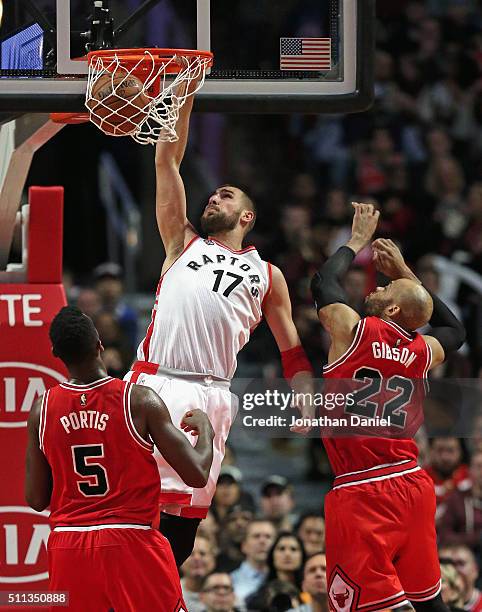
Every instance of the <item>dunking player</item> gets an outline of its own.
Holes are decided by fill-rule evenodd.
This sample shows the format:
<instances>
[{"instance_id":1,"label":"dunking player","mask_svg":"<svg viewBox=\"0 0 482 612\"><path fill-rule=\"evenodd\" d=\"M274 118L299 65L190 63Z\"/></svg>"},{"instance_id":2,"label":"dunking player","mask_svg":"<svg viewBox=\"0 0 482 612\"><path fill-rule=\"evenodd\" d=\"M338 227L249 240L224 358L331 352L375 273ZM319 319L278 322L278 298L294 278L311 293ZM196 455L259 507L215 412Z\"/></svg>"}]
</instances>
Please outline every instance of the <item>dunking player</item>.
<instances>
[{"instance_id":1,"label":"dunking player","mask_svg":"<svg viewBox=\"0 0 482 612\"><path fill-rule=\"evenodd\" d=\"M197 234L186 217L186 197L179 169L187 144L189 121L193 100L192 95L182 107L176 128L180 139L175 143L158 143L156 151L157 195L156 200L157 222L166 253L151 320L146 336L139 346L136 361L125 379L152 387L164 401L175 424L179 423L185 406L196 407L207 413L215 430L213 466L207 486L201 489L186 486L160 456L158 460L162 483L162 501L161 530L170 540L178 565L191 554L196 531L201 519L205 517L211 502L224 453L225 444L236 410L229 388L231 378L235 371L237 354L249 339L251 332L264 316L274 336L281 354L284 374L296 392L309 392L311 388L311 368L303 350L292 319L290 299L286 282L279 269L262 260L254 247L241 248L243 240L255 223L256 214L254 202L239 188L229 185L220 186L209 199L201 219L201 226L206 240Z\"/></svg>"},{"instance_id":2,"label":"dunking player","mask_svg":"<svg viewBox=\"0 0 482 612\"><path fill-rule=\"evenodd\" d=\"M432 481L417 464L417 448L413 440L369 437L324 438L324 442L335 476L334 486L325 499L326 529L326 549L329 581L328 592L333 610L359 610L366 612L398 607L410 601L417 610L433 612L447 610L440 596L440 571L437 553L434 521L435 499ZM326 378L361 379L374 388L372 400L389 396L380 392L382 385L398 398L395 412L400 417L410 410L416 381L427 376L427 371L443 361L446 353L462 345L465 334L463 327L440 300L427 292L406 265L398 248L390 240L376 240L373 246L378 269L393 281L385 287L380 287L366 298L367 318L362 318L346 304L347 299L340 282L357 253L369 243L375 231L379 213L370 205L354 204L355 210L351 240L330 257L313 279L312 289L321 322L331 337L328 362L323 374ZM363 409L388 410L389 406L366 401ZM428 322L433 326L430 335L421 335L414 331Z\"/></svg>"},{"instance_id":3,"label":"dunking player","mask_svg":"<svg viewBox=\"0 0 482 612\"><path fill-rule=\"evenodd\" d=\"M29 416L26 476L26 500L38 512L50 505L50 521L53 528L48 543L50 590L69 592L69 610L83 612L107 612L111 607L119 611L162 610L168 612L185 610L178 573L169 543L157 530L159 511L160 478L153 454L152 439L166 460L193 486L202 486L207 480L212 460L212 441L214 434L206 414L196 409L185 413L182 428L198 437L194 448L171 422L168 412L159 397L150 389L109 377L100 356L102 346L92 320L75 308L65 307L53 320L50 331L54 354L63 360L69 371L70 380L47 391L34 406Z\"/></svg>"}]
</instances>

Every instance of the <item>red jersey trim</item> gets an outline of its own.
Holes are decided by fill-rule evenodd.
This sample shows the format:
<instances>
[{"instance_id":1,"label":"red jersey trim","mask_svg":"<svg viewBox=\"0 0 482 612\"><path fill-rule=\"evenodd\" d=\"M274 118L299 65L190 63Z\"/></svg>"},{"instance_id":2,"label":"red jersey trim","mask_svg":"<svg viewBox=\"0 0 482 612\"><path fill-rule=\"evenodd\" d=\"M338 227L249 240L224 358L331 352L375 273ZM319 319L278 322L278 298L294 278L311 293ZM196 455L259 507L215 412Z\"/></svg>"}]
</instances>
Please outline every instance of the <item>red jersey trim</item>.
<instances>
[{"instance_id":1,"label":"red jersey trim","mask_svg":"<svg viewBox=\"0 0 482 612\"><path fill-rule=\"evenodd\" d=\"M152 453L153 451L153 445L148 443L136 430L132 420L130 401L132 387L132 383L126 383L123 394L123 401L125 421L128 430L132 438L144 449Z\"/></svg>"},{"instance_id":2,"label":"red jersey trim","mask_svg":"<svg viewBox=\"0 0 482 612\"><path fill-rule=\"evenodd\" d=\"M354 338L349 348L336 360L332 363L328 365L323 367L323 371L326 373L330 372L337 367L343 363L355 352L359 345L361 341L363 334L366 319L364 318L358 322L357 327Z\"/></svg>"},{"instance_id":3,"label":"red jersey trim","mask_svg":"<svg viewBox=\"0 0 482 612\"><path fill-rule=\"evenodd\" d=\"M388 608L395 608L410 604L404 591L402 591L397 595L374 602L357 606L356 610L361 610L364 612L375 612L379 610L385 610Z\"/></svg>"},{"instance_id":4,"label":"red jersey trim","mask_svg":"<svg viewBox=\"0 0 482 612\"><path fill-rule=\"evenodd\" d=\"M208 239L211 240L220 246L235 254L242 254L247 252L250 251L256 250L256 248L254 245L250 245L240 250L235 250L222 243L213 237L209 236L208 235Z\"/></svg>"},{"instance_id":5,"label":"red jersey trim","mask_svg":"<svg viewBox=\"0 0 482 612\"><path fill-rule=\"evenodd\" d=\"M177 492L161 491L160 498L160 505L171 504L176 504L182 506L190 506L192 497L192 494L188 493Z\"/></svg>"},{"instance_id":6,"label":"red jersey trim","mask_svg":"<svg viewBox=\"0 0 482 612\"><path fill-rule=\"evenodd\" d=\"M46 423L47 410L47 406L48 396L50 392L50 389L43 394L40 411L39 428L39 446L43 453L44 451L44 439Z\"/></svg>"},{"instance_id":7,"label":"red jersey trim","mask_svg":"<svg viewBox=\"0 0 482 612\"><path fill-rule=\"evenodd\" d=\"M356 472L343 474L335 478L333 490L372 482L380 481L393 478L398 477L421 470L421 469L415 460L405 460L392 464L384 464Z\"/></svg>"},{"instance_id":8,"label":"red jersey trim","mask_svg":"<svg viewBox=\"0 0 482 612\"><path fill-rule=\"evenodd\" d=\"M268 288L265 294L261 303L261 309L262 311L267 297L268 297L271 291L272 287L272 265L270 262L266 262L267 266L268 278ZM251 328L254 329L255 327Z\"/></svg>"},{"instance_id":9,"label":"red jersey trim","mask_svg":"<svg viewBox=\"0 0 482 612\"><path fill-rule=\"evenodd\" d=\"M149 361L149 352L150 344L154 328L154 325L157 313L158 300L163 280L165 276L173 267L194 242L200 237L196 234L187 244L179 255L167 269L161 274L156 291L156 296L153 308L151 314L151 320L148 327L145 338L142 342L142 348L145 361Z\"/></svg>"},{"instance_id":10,"label":"red jersey trim","mask_svg":"<svg viewBox=\"0 0 482 612\"><path fill-rule=\"evenodd\" d=\"M83 390L81 391L91 390L99 387L113 380L113 378L109 376L103 378L88 384L78 384L66 382L60 384L61 387L65 389L74 391L78 391Z\"/></svg>"}]
</instances>

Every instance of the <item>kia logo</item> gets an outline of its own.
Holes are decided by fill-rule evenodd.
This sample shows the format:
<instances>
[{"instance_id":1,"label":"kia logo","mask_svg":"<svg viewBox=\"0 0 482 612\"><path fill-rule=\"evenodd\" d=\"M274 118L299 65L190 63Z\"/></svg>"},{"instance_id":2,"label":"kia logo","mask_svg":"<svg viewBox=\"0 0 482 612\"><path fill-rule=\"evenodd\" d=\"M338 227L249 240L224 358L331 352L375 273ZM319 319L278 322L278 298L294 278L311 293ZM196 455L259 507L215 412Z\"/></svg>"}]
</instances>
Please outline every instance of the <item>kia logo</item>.
<instances>
[{"instance_id":1,"label":"kia logo","mask_svg":"<svg viewBox=\"0 0 482 612\"><path fill-rule=\"evenodd\" d=\"M50 368L36 364L21 362L1 362L0 367L0 428L13 428L26 427L28 415L36 399L40 396L49 388L65 380L64 375Z\"/></svg>"},{"instance_id":2,"label":"kia logo","mask_svg":"<svg viewBox=\"0 0 482 612\"><path fill-rule=\"evenodd\" d=\"M46 546L50 531L50 527L47 519L49 515L49 511L37 512L25 506L0 506L0 568L1 566L0 584L17 584L48 580L48 571L44 570L48 566Z\"/></svg>"}]
</instances>

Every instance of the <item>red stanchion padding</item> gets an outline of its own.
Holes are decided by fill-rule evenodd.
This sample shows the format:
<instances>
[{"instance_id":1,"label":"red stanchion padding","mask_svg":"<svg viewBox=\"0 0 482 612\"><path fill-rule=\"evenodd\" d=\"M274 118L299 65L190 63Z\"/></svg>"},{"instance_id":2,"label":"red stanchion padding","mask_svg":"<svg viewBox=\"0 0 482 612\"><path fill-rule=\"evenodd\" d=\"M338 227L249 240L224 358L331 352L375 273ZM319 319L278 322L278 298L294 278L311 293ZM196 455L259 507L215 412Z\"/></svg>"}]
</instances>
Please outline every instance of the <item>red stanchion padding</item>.
<instances>
[{"instance_id":1,"label":"red stanchion padding","mask_svg":"<svg viewBox=\"0 0 482 612\"><path fill-rule=\"evenodd\" d=\"M29 283L62 283L62 254L63 232L63 198L64 192L63 187L29 187L29 199L30 209L29 213L28 266L27 278Z\"/></svg>"},{"instance_id":2,"label":"red stanchion padding","mask_svg":"<svg viewBox=\"0 0 482 612\"><path fill-rule=\"evenodd\" d=\"M40 514L28 508L24 496L24 479L27 432L26 426L29 413L34 402L45 390L65 380L67 373L61 361L52 355L48 332L52 319L66 302L65 293L62 285L26 285L0 284L0 484L0 577L0 591L46 590L48 586L46 543L50 531L48 523L48 511Z\"/></svg>"}]
</instances>

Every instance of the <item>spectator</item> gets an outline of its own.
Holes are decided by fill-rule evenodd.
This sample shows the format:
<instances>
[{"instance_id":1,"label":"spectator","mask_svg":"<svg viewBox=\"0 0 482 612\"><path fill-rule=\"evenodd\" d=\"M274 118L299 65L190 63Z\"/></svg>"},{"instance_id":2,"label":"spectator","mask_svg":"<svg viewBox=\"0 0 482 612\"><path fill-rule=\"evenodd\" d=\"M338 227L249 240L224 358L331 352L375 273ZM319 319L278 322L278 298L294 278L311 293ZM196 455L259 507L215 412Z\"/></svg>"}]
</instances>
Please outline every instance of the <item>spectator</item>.
<instances>
[{"instance_id":1,"label":"spectator","mask_svg":"<svg viewBox=\"0 0 482 612\"><path fill-rule=\"evenodd\" d=\"M98 330L99 336L105 349L115 349L115 355L109 355L107 359L110 366L113 366L113 370L116 371L116 359L120 358L121 369L123 374L128 370L132 360L133 354L129 347L128 342L120 326L116 320L113 314L102 310L95 318L94 322Z\"/></svg>"},{"instance_id":2,"label":"spectator","mask_svg":"<svg viewBox=\"0 0 482 612\"><path fill-rule=\"evenodd\" d=\"M236 612L235 603L235 596L232 581L230 575L226 573L215 572L205 577L200 594L200 600L204 605L203 612ZM192 610L188 605L189 612Z\"/></svg>"},{"instance_id":3,"label":"spectator","mask_svg":"<svg viewBox=\"0 0 482 612\"><path fill-rule=\"evenodd\" d=\"M302 596L308 596L308 602L289 612L329 612L329 606L327 589L326 568L326 557L324 553L318 552L308 557L304 566L302 587L303 591Z\"/></svg>"},{"instance_id":4,"label":"spectator","mask_svg":"<svg viewBox=\"0 0 482 612\"><path fill-rule=\"evenodd\" d=\"M131 308L124 300L123 291L123 273L122 268L117 264L112 262L108 262L100 265L95 269L93 275L96 289L101 299L103 310L113 314L116 320L123 331L128 341L130 349L133 351L137 348L138 334L138 320L136 311Z\"/></svg>"},{"instance_id":5,"label":"spectator","mask_svg":"<svg viewBox=\"0 0 482 612\"><path fill-rule=\"evenodd\" d=\"M460 545L442 546L439 552L440 558L450 560L463 577L465 581L463 599L464 603L463 608L470 612L480 612L482 609L482 594L476 586L479 570L474 554L468 546Z\"/></svg>"},{"instance_id":6,"label":"spectator","mask_svg":"<svg viewBox=\"0 0 482 612\"><path fill-rule=\"evenodd\" d=\"M267 562L268 568L268 573L264 583L246 602L248 609L259 609L267 599L270 587L274 581L288 584L295 588L298 595L300 594L303 577L303 568L305 560L305 552L301 540L295 535L289 532L284 531L279 533L268 554Z\"/></svg>"},{"instance_id":7,"label":"spectator","mask_svg":"<svg viewBox=\"0 0 482 612\"><path fill-rule=\"evenodd\" d=\"M182 576L181 583L185 603L189 612L203 612L204 606L200 598L200 594L205 577L211 573L215 567L215 557L209 540L199 534L196 537L193 550L190 556L181 567L181 572Z\"/></svg>"},{"instance_id":8,"label":"spectator","mask_svg":"<svg viewBox=\"0 0 482 612\"><path fill-rule=\"evenodd\" d=\"M320 514L312 512L307 512L301 516L296 525L295 531L303 543L305 551L307 555L313 555L317 553L324 552L325 548L325 522L323 518Z\"/></svg>"},{"instance_id":9,"label":"spectator","mask_svg":"<svg viewBox=\"0 0 482 612\"><path fill-rule=\"evenodd\" d=\"M438 507L445 502L449 494L457 487L461 490L465 490L469 487L468 472L468 468L462 461L462 448L460 440L454 437L439 437L430 440L430 454L429 465L425 468L434 483L436 498Z\"/></svg>"},{"instance_id":10,"label":"spectator","mask_svg":"<svg viewBox=\"0 0 482 612\"><path fill-rule=\"evenodd\" d=\"M233 583L237 600L244 603L246 599L259 588L266 578L268 571L267 559L268 553L274 541L276 532L273 524L269 521L261 519L255 519L248 524L244 538L241 547L241 551L245 555L245 559L237 569L231 573Z\"/></svg>"},{"instance_id":11,"label":"spectator","mask_svg":"<svg viewBox=\"0 0 482 612\"><path fill-rule=\"evenodd\" d=\"M79 291L76 302L77 307L86 315L93 319L98 315L101 310L102 306L101 300L98 292L93 289L89 288L84 288Z\"/></svg>"},{"instance_id":12,"label":"spectator","mask_svg":"<svg viewBox=\"0 0 482 612\"><path fill-rule=\"evenodd\" d=\"M263 484L261 488L261 507L263 517L273 522L275 526L278 530L291 530L293 525L293 518L292 513L295 503L292 489L288 481L285 477L277 475L271 475Z\"/></svg>"},{"instance_id":13,"label":"spectator","mask_svg":"<svg viewBox=\"0 0 482 612\"><path fill-rule=\"evenodd\" d=\"M242 543L245 538L247 528L253 518L253 513L251 509L245 507L241 504L237 504L228 508L227 513L220 525L219 536L219 548L220 552L217 561L217 568L229 573L238 568L244 559L244 555L242 551Z\"/></svg>"},{"instance_id":14,"label":"spectator","mask_svg":"<svg viewBox=\"0 0 482 612\"><path fill-rule=\"evenodd\" d=\"M241 485L242 481L242 472L235 466L227 465L223 465L220 471L211 508L213 515L218 522L222 522L231 507L237 504L241 504L246 508L250 508L254 513L254 501L249 493L242 491Z\"/></svg>"},{"instance_id":15,"label":"spectator","mask_svg":"<svg viewBox=\"0 0 482 612\"><path fill-rule=\"evenodd\" d=\"M441 578L441 594L443 600L452 611L464 609L464 600L465 582L463 576L460 574L451 560L446 558L440 558Z\"/></svg>"},{"instance_id":16,"label":"spectator","mask_svg":"<svg viewBox=\"0 0 482 612\"><path fill-rule=\"evenodd\" d=\"M445 505L445 510L440 520L439 527L440 543L445 544L463 544L478 552L480 548L482 536L482 451L477 451L471 456L469 477L471 482L471 487L463 491L456 489L448 496Z\"/></svg>"}]
</instances>

